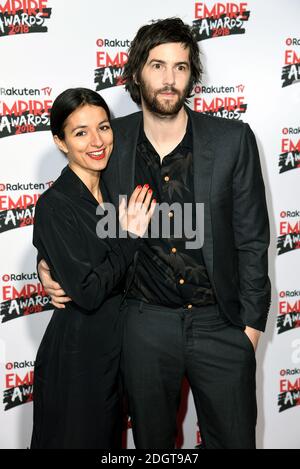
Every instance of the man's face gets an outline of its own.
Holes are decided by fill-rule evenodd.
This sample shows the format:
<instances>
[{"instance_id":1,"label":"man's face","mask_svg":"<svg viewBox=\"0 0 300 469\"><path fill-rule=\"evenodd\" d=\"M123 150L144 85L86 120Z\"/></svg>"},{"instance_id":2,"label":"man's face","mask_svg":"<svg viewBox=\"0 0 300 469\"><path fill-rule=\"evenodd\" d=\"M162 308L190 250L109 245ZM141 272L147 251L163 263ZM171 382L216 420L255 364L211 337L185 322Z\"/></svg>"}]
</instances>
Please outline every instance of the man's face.
<instances>
[{"instance_id":1,"label":"man's face","mask_svg":"<svg viewBox=\"0 0 300 469\"><path fill-rule=\"evenodd\" d=\"M189 48L180 43L167 43L158 46L150 50L149 55L141 73L140 80L140 87L142 104L146 106L148 110L162 116L172 116L177 114L182 107L188 94L189 83L191 75L189 53Z\"/></svg>"}]
</instances>

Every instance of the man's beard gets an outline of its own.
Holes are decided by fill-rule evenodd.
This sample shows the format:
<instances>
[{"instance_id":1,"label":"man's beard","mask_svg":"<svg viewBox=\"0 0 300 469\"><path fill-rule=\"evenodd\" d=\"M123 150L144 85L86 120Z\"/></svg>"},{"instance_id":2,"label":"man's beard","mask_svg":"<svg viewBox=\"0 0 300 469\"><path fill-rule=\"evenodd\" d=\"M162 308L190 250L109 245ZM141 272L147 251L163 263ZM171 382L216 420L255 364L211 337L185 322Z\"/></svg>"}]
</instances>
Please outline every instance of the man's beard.
<instances>
[{"instance_id":1,"label":"man's beard","mask_svg":"<svg viewBox=\"0 0 300 469\"><path fill-rule=\"evenodd\" d=\"M180 110L183 106L188 95L189 83L182 93L172 86L166 86L154 92L150 90L150 89L142 79L140 81L140 92L145 104L149 111L164 117L177 115ZM178 97L177 101L172 103L168 99L162 100L164 101L158 99L158 95L164 92L170 92L175 93Z\"/></svg>"}]
</instances>

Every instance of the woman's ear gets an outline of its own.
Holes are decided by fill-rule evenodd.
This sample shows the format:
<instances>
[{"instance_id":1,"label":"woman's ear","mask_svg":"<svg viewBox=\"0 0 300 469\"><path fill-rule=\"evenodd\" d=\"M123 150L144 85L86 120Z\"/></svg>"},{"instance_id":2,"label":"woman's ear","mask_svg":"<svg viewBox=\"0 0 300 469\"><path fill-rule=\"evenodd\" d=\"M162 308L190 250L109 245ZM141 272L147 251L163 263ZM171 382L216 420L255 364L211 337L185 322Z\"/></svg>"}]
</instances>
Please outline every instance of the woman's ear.
<instances>
[{"instance_id":1,"label":"woman's ear","mask_svg":"<svg viewBox=\"0 0 300 469\"><path fill-rule=\"evenodd\" d=\"M57 146L63 153L67 154L68 152L67 146L66 145L64 141L60 139L57 135L54 135L53 140L54 138L54 141Z\"/></svg>"}]
</instances>

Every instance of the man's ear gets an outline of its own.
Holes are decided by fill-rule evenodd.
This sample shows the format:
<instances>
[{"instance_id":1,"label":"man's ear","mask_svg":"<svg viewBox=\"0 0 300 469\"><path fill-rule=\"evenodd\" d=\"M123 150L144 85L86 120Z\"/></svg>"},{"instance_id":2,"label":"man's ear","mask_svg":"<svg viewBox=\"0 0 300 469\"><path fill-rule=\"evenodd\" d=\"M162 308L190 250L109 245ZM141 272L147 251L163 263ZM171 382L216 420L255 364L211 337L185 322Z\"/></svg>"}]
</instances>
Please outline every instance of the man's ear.
<instances>
[{"instance_id":1,"label":"man's ear","mask_svg":"<svg viewBox=\"0 0 300 469\"><path fill-rule=\"evenodd\" d=\"M133 77L134 83L137 85L141 84L138 82L136 74L134 74Z\"/></svg>"},{"instance_id":2,"label":"man's ear","mask_svg":"<svg viewBox=\"0 0 300 469\"><path fill-rule=\"evenodd\" d=\"M55 143L60 150L64 153L67 154L68 152L67 146L66 145L63 139L62 141L56 134L53 138Z\"/></svg>"}]
</instances>

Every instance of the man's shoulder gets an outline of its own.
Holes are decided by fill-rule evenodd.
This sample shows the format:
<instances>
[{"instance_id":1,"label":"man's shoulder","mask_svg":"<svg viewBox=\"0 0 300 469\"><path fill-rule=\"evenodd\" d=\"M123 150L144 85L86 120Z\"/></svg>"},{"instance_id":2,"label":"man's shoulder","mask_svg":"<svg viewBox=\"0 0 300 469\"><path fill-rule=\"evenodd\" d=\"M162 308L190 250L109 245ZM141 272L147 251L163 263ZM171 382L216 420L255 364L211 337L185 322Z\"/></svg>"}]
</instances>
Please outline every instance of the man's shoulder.
<instances>
[{"instance_id":1,"label":"man's shoulder","mask_svg":"<svg viewBox=\"0 0 300 469\"><path fill-rule=\"evenodd\" d=\"M129 127L133 127L133 128L139 124L141 122L142 118L142 113L143 112L139 111L134 113L120 117L113 119L111 123L114 130L120 131L129 129L127 128Z\"/></svg>"},{"instance_id":2,"label":"man's shoulder","mask_svg":"<svg viewBox=\"0 0 300 469\"><path fill-rule=\"evenodd\" d=\"M194 111L190 109L189 112L193 122L194 126L204 126L208 128L213 131L217 131L233 132L237 131L240 132L246 124L241 120L236 120L215 116L213 116L206 114Z\"/></svg>"}]
</instances>

